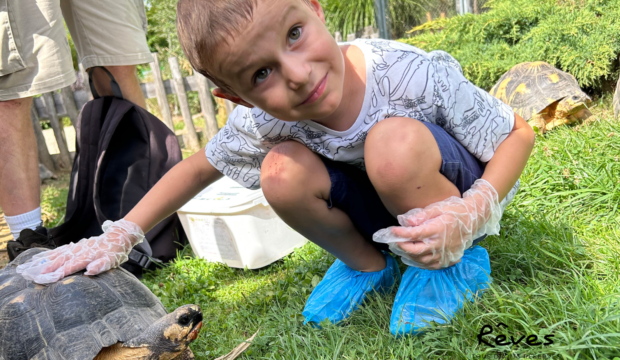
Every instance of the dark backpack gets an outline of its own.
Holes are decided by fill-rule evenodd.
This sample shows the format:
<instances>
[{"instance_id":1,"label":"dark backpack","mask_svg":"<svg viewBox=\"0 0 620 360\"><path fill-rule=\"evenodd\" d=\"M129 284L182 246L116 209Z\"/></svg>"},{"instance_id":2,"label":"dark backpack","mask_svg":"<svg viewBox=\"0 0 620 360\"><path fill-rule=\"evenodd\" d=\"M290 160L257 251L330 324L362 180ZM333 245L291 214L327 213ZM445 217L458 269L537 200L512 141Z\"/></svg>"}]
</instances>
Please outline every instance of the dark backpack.
<instances>
[{"instance_id":1,"label":"dark backpack","mask_svg":"<svg viewBox=\"0 0 620 360\"><path fill-rule=\"evenodd\" d=\"M71 174L65 221L62 225L47 231L57 247L86 238L102 234L101 226L105 220L120 220L137 204L165 173L182 160L182 154L174 133L159 119L144 109L124 99L116 81L107 69L101 68L110 76L114 96L98 97L91 80L91 90L95 99L84 105L77 122L76 135L76 153ZM177 251L188 242L177 215L173 214L145 234L146 239L135 247L129 255L129 261L121 266L140 277L144 268L150 268L154 262L166 262L176 257Z\"/></svg>"}]
</instances>

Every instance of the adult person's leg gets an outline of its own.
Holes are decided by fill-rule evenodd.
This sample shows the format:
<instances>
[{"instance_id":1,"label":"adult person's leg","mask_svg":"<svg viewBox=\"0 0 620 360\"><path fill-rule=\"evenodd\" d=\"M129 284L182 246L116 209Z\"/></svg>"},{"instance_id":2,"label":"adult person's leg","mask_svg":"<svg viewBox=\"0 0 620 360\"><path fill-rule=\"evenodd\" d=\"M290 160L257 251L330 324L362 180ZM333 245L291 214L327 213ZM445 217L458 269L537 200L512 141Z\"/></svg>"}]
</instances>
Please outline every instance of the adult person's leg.
<instances>
[{"instance_id":1,"label":"adult person's leg","mask_svg":"<svg viewBox=\"0 0 620 360\"><path fill-rule=\"evenodd\" d=\"M75 81L75 76L60 7L56 0L5 0L8 21L0 24L1 41L0 60L0 205L6 216L7 223L15 238L25 228L35 229L41 222L40 195L37 147L30 117L31 105L33 96L55 90L69 85Z\"/></svg>"},{"instance_id":2,"label":"adult person's leg","mask_svg":"<svg viewBox=\"0 0 620 360\"><path fill-rule=\"evenodd\" d=\"M136 74L136 65L151 62L152 58L146 40L146 27L147 23L143 0L106 0L104 7L99 0L59 0L66 23L76 47L81 62L86 70L98 66L102 66L109 70L118 82L125 99L145 108L146 104ZM107 74L103 71L95 69L93 76L95 88L100 95L112 95L109 78Z\"/></svg>"},{"instance_id":3,"label":"adult person's leg","mask_svg":"<svg viewBox=\"0 0 620 360\"><path fill-rule=\"evenodd\" d=\"M31 97L67 86L75 81L75 74L71 60L70 50L67 44L63 19L64 14L85 67L107 66L119 83L125 97L129 100L144 107L145 103L135 72L135 65L151 61L145 35L146 20L142 1L110 0L107 8L85 1L61 0L61 8L56 0L6 0L11 14L8 23L0 24L0 30L13 35L2 37L3 49L13 49L8 52L1 53L0 72L0 206L6 214L7 222L15 238L24 227L34 229L41 221L39 202L40 196L36 144L30 118ZM99 74L94 77L97 90L104 95L112 94L107 79ZM105 39L90 36L104 33ZM75 25L73 14L78 17ZM9 40L12 44L3 44Z\"/></svg>"},{"instance_id":4,"label":"adult person's leg","mask_svg":"<svg viewBox=\"0 0 620 360\"><path fill-rule=\"evenodd\" d=\"M130 65L128 66L105 66L115 78L119 85L124 98L146 109L146 102L139 83L136 73L136 65ZM99 95L106 96L113 95L108 75L103 70L95 70L93 73L93 79L96 91Z\"/></svg>"},{"instance_id":5,"label":"adult person's leg","mask_svg":"<svg viewBox=\"0 0 620 360\"><path fill-rule=\"evenodd\" d=\"M25 228L33 228L41 223L41 212L39 207L40 197L40 185L37 155L37 146L30 117L30 110L33 98L27 98L4 101L0 101L0 204L14 238L17 238L18 232Z\"/></svg>"},{"instance_id":6,"label":"adult person's leg","mask_svg":"<svg viewBox=\"0 0 620 360\"><path fill-rule=\"evenodd\" d=\"M28 228L33 229L41 223L40 195L40 185L38 165L37 145L32 126L31 115L32 97L0 101L0 207L4 213L14 238L17 238L21 230ZM145 100L136 75L136 66L113 66L107 67L119 84L125 98L146 109ZM95 88L102 95L112 95L108 75L101 71L94 73Z\"/></svg>"}]
</instances>

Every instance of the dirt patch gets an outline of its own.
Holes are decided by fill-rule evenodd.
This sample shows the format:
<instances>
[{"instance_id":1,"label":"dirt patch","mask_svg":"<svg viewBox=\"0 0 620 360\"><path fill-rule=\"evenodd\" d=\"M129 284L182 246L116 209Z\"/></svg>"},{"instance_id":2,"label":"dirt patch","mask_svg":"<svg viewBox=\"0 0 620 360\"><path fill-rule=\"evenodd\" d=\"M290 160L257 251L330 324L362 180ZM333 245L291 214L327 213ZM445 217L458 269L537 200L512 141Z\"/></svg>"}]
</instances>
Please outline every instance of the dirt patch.
<instances>
[{"instance_id":1,"label":"dirt patch","mask_svg":"<svg viewBox=\"0 0 620 360\"><path fill-rule=\"evenodd\" d=\"M0 210L0 251L6 251L6 243L11 240L13 240L12 236L6 223L4 216L1 209Z\"/></svg>"}]
</instances>

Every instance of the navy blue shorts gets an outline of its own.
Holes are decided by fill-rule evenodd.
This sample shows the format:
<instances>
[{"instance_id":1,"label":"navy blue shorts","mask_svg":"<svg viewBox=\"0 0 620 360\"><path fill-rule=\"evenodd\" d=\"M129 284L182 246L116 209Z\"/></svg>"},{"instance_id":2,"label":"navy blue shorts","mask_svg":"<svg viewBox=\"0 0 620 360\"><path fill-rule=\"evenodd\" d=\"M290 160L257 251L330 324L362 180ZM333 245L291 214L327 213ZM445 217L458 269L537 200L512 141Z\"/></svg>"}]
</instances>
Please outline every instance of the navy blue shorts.
<instances>
[{"instance_id":1,"label":"navy blue shorts","mask_svg":"<svg viewBox=\"0 0 620 360\"><path fill-rule=\"evenodd\" d=\"M330 177L331 183L330 195L327 204L328 208L335 207L345 212L365 239L371 242L379 249L388 251L387 244L376 243L372 241L372 236L376 231L392 226L399 226L396 218L391 215L382 202L365 172L349 164L334 161L321 157L326 167ZM439 126L428 122L422 122L432 133L438 145L442 158L441 173L457 187L461 194L469 189L475 181L482 176L485 165L472 155L455 139ZM483 240L485 236L474 241L474 245Z\"/></svg>"}]
</instances>

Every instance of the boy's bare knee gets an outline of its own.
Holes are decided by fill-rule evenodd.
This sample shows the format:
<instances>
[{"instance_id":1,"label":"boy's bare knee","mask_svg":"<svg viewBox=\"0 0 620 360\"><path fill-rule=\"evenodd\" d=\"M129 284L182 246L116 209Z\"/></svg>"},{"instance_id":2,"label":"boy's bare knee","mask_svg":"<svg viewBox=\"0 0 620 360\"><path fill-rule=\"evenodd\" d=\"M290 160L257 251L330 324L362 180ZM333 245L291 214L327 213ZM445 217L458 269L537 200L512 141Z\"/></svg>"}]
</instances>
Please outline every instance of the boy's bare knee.
<instances>
[{"instance_id":1,"label":"boy's bare knee","mask_svg":"<svg viewBox=\"0 0 620 360\"><path fill-rule=\"evenodd\" d=\"M293 141L289 141L277 145L269 151L261 166L261 187L267 200L272 206L281 207L285 207L297 203L312 190L307 181L312 173L317 161L320 162L316 155L314 154L302 144Z\"/></svg>"},{"instance_id":2,"label":"boy's bare knee","mask_svg":"<svg viewBox=\"0 0 620 360\"><path fill-rule=\"evenodd\" d=\"M441 164L441 157L434 138L428 129L420 121L408 118L390 118L381 121L370 130L365 143L365 154L366 170L374 186L379 190L387 190L392 187L401 187L403 181L410 181L418 175L423 175L431 167L438 171Z\"/></svg>"}]
</instances>

